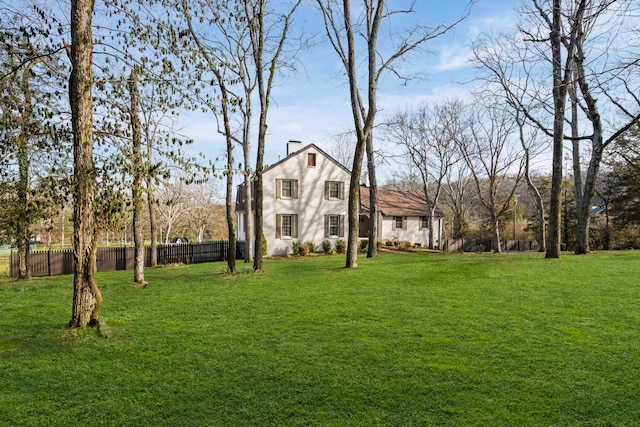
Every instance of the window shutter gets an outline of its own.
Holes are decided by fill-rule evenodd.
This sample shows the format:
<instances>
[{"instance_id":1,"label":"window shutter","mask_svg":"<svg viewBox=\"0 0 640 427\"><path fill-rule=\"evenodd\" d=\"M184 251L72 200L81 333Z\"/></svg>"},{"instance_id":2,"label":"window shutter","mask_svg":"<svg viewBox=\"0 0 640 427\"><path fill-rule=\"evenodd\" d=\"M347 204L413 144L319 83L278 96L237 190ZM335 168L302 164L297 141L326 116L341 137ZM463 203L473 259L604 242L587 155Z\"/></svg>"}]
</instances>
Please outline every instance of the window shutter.
<instances>
[{"instance_id":1,"label":"window shutter","mask_svg":"<svg viewBox=\"0 0 640 427\"><path fill-rule=\"evenodd\" d=\"M282 215L280 214L276 214L276 238L281 238L281 233L282 219Z\"/></svg>"},{"instance_id":2,"label":"window shutter","mask_svg":"<svg viewBox=\"0 0 640 427\"><path fill-rule=\"evenodd\" d=\"M292 216L292 238L298 238L298 216L299 215L295 214L290 216Z\"/></svg>"},{"instance_id":3,"label":"window shutter","mask_svg":"<svg viewBox=\"0 0 640 427\"><path fill-rule=\"evenodd\" d=\"M281 199L282 189L282 179L276 179L276 197L277 199Z\"/></svg>"},{"instance_id":4,"label":"window shutter","mask_svg":"<svg viewBox=\"0 0 640 427\"><path fill-rule=\"evenodd\" d=\"M396 217L393 217L392 215L392 231L396 230Z\"/></svg>"},{"instance_id":5,"label":"window shutter","mask_svg":"<svg viewBox=\"0 0 640 427\"><path fill-rule=\"evenodd\" d=\"M344 221L345 217L344 215L340 215L339 220L339 237L344 237L345 232L344 231Z\"/></svg>"},{"instance_id":6,"label":"window shutter","mask_svg":"<svg viewBox=\"0 0 640 427\"><path fill-rule=\"evenodd\" d=\"M342 200L346 199L345 198L345 188L344 181L340 181L339 184L339 198Z\"/></svg>"},{"instance_id":7,"label":"window shutter","mask_svg":"<svg viewBox=\"0 0 640 427\"><path fill-rule=\"evenodd\" d=\"M402 218L402 229L405 230L407 229L407 218L408 217L404 216Z\"/></svg>"},{"instance_id":8,"label":"window shutter","mask_svg":"<svg viewBox=\"0 0 640 427\"><path fill-rule=\"evenodd\" d=\"M329 181L325 181L324 190L324 196L325 200L328 200L330 197L330 183Z\"/></svg>"},{"instance_id":9,"label":"window shutter","mask_svg":"<svg viewBox=\"0 0 640 427\"><path fill-rule=\"evenodd\" d=\"M292 180L292 198L294 199L298 199L298 180Z\"/></svg>"},{"instance_id":10,"label":"window shutter","mask_svg":"<svg viewBox=\"0 0 640 427\"><path fill-rule=\"evenodd\" d=\"M329 215L324 215L324 232L325 238L328 238L329 236Z\"/></svg>"}]
</instances>

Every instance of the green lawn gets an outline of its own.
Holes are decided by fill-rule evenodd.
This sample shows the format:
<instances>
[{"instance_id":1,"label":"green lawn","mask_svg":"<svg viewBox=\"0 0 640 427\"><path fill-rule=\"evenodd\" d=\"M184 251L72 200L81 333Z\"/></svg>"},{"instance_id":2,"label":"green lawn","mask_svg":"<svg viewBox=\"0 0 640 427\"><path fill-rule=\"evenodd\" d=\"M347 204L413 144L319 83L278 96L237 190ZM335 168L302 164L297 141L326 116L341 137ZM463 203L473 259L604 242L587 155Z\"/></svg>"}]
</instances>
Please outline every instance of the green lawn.
<instances>
[{"instance_id":1,"label":"green lawn","mask_svg":"<svg viewBox=\"0 0 640 427\"><path fill-rule=\"evenodd\" d=\"M375 260L360 258L357 270L343 270L343 256L266 261L264 274L255 275L242 263L237 277L224 277L222 263L146 271L149 288L137 289L131 285L132 272L99 273L97 278L104 297L101 330L69 331L64 328L71 314L72 277L66 276L19 282L0 277L0 425L72 425L367 426L451 425L506 426L638 425L640 418L640 252L610 252L583 256L565 255L559 260L544 260L541 254L383 254Z\"/></svg>"}]
</instances>

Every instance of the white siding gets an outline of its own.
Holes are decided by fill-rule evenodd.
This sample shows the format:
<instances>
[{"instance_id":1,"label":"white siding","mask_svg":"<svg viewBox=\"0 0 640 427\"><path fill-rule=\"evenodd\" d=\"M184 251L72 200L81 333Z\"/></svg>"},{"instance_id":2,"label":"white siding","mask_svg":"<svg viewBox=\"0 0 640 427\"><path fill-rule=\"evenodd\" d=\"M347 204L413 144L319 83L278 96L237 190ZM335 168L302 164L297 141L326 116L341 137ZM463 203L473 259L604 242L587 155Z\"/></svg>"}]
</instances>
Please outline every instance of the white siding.
<instances>
[{"instance_id":1,"label":"white siding","mask_svg":"<svg viewBox=\"0 0 640 427\"><path fill-rule=\"evenodd\" d=\"M267 254L272 255L283 255L291 252L293 241L298 240L304 244L310 241L314 242L317 251L321 250L322 243L325 239L325 215L342 215L347 216L348 204L349 173L313 147L309 146L286 158L283 162L264 172L263 176L264 204L263 216L265 237L267 242ZM297 239L284 237L276 239L276 218L277 214L298 214L298 221ZM280 179L288 179L297 180L298 188L298 198L276 198L276 181ZM337 181L344 182L344 199L330 200L325 199L325 181ZM307 166L308 153L316 153L316 167ZM346 228L344 237L328 238L335 246L335 241L341 239L347 241Z\"/></svg>"}]
</instances>

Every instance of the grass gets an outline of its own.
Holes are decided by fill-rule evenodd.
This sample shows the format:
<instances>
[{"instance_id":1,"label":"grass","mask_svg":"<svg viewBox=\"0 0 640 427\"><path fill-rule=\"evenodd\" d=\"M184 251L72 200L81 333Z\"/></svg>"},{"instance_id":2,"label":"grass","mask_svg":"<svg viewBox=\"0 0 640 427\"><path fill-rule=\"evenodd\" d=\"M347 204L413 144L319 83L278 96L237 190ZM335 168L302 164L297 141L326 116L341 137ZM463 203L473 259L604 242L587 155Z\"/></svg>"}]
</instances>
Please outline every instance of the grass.
<instances>
[{"instance_id":1,"label":"grass","mask_svg":"<svg viewBox=\"0 0 640 427\"><path fill-rule=\"evenodd\" d=\"M97 277L104 297L100 330L66 331L71 309L72 277L37 278L27 282L0 280L0 425L181 425L260 426L335 425L343 426L476 425L635 425L640 419L640 252L612 252L583 256L565 255L559 260L544 260L540 254L382 254L375 260L360 259L357 270L343 270L343 256L266 261L264 274L254 275L241 263L238 277L225 277L222 263L147 270L148 289L137 289L131 285L131 272L100 273Z\"/></svg>"}]
</instances>

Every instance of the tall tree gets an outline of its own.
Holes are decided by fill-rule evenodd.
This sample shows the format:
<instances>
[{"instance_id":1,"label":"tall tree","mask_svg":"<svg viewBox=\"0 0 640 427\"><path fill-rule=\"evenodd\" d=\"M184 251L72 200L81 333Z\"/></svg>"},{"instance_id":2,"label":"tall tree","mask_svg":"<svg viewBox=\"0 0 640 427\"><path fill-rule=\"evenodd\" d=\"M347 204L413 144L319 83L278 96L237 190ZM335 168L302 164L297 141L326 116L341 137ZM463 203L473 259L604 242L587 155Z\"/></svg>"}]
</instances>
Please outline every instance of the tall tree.
<instances>
[{"instance_id":1,"label":"tall tree","mask_svg":"<svg viewBox=\"0 0 640 427\"><path fill-rule=\"evenodd\" d=\"M69 51L72 69L69 81L70 103L74 153L74 289L72 309L72 317L69 323L69 327L81 327L97 324L98 315L102 302L102 296L94 277L96 258L97 235L94 206L96 183L95 169L93 157L93 135L92 102L93 69L92 58L93 47L92 34L92 20L94 8L94 0L72 0L70 17L71 27L71 43Z\"/></svg>"},{"instance_id":2,"label":"tall tree","mask_svg":"<svg viewBox=\"0 0 640 427\"><path fill-rule=\"evenodd\" d=\"M541 138L537 137L541 132L536 124L527 119L532 116L544 115L549 111L542 107L543 103L534 96L528 96L529 92L536 92L534 76L529 64L530 58L530 53L526 46L521 46L521 37L502 34L497 35L489 34L475 41L472 45L474 58L480 69L481 73L480 79L486 81L486 91L503 100L513 116L518 129L519 139L522 147L525 162L524 169L524 177L535 205L537 214L539 251L546 252L546 217L545 204L541 194L535 183L531 178L531 162L548 149L548 142ZM547 135L552 135L550 130Z\"/></svg>"},{"instance_id":3,"label":"tall tree","mask_svg":"<svg viewBox=\"0 0 640 427\"><path fill-rule=\"evenodd\" d=\"M464 159L473 177L480 202L487 212L490 218L493 235L493 247L495 252L501 252L500 220L511 208L511 204L521 179L524 161L513 138L514 126L511 114L497 105L483 105L482 100L477 100L470 108L464 128L468 129L468 134L461 134L456 141Z\"/></svg>"},{"instance_id":4,"label":"tall tree","mask_svg":"<svg viewBox=\"0 0 640 427\"><path fill-rule=\"evenodd\" d=\"M468 9L461 18L452 24L440 25L433 28L418 26L409 29L401 35L393 34L389 35L394 47L385 53L378 44L381 29L384 23L399 15L415 13L415 2L411 2L406 8L387 9L384 0L362 0L361 16L353 12L350 0L317 0L324 19L326 33L345 70L349 84L350 100L356 138L348 201L348 223L349 227L346 260L346 268L357 268L357 260L359 225L359 185L365 151L372 153L373 133L377 111L377 90L381 78L387 71L400 75L394 67L395 63L432 40L444 34L452 28L468 14ZM370 213L372 222L377 214L377 207L375 201L377 189L372 185L370 189L371 205ZM375 184L375 167L368 169L369 177ZM375 246L375 235L370 235L369 247ZM360 59L366 64L363 70L359 70ZM358 43L355 35L361 36L363 44ZM362 81L366 81L366 87L360 87ZM371 160L367 166L376 165Z\"/></svg>"},{"instance_id":5,"label":"tall tree","mask_svg":"<svg viewBox=\"0 0 640 427\"><path fill-rule=\"evenodd\" d=\"M25 9L3 8L3 15L0 20L0 93L2 101L0 107L0 137L3 141L0 151L0 180L8 180L5 189L8 193L2 202L12 207L4 212L5 231L7 238L17 249L19 261L19 279L30 278L29 253L35 225L58 203L52 196L60 192L61 186L56 184L47 189L47 182L53 183L52 174L66 159L63 153L60 121L62 114L58 94L63 90L62 77L64 68L60 61L56 44L50 40L50 31L59 25L53 17L44 28L42 23L47 23L44 10L37 6L21 4Z\"/></svg>"},{"instance_id":6,"label":"tall tree","mask_svg":"<svg viewBox=\"0 0 640 427\"><path fill-rule=\"evenodd\" d=\"M269 16L274 17L267 10L267 0L243 0L245 9L245 19L250 22L249 31L251 43L251 52L257 77L257 84L259 104L258 140L255 173L255 204L256 208L255 229L255 248L254 271L259 272L263 271L264 247L262 243L264 238L263 213L263 175L265 143L267 132L268 114L274 80L279 70L280 61L290 29L290 23L295 12L302 0L294 0L286 6L285 11L274 21L265 19ZM247 201L249 207L252 201Z\"/></svg>"},{"instance_id":7,"label":"tall tree","mask_svg":"<svg viewBox=\"0 0 640 427\"><path fill-rule=\"evenodd\" d=\"M549 209L549 222L546 258L556 258L560 256L562 206L563 156L566 141L571 141L576 201L577 230L576 253L587 253L589 242L588 234L590 213L602 155L608 144L638 120L637 73L637 44L617 42L631 36L635 19L630 1L604 0L533 0L522 7L518 41L502 51L509 52L509 60L519 63L521 72L512 74L502 72L511 68L500 68L498 60L483 62L495 73L496 79L508 92L510 101L515 103L519 114L523 114L527 121L536 126L553 139L552 150L552 182ZM603 111L615 112L607 124L602 115ZM566 123L571 123L570 132L565 132ZM605 137L607 126L610 130L609 137ZM588 162L583 161L586 152L589 157ZM553 125L549 123L548 117L553 117Z\"/></svg>"},{"instance_id":8,"label":"tall tree","mask_svg":"<svg viewBox=\"0 0 640 427\"><path fill-rule=\"evenodd\" d=\"M401 147L408 167L418 171L421 179L421 189L430 211L429 222L429 237L428 246L430 250L435 248L435 218L436 207L439 202L445 181L451 167L459 160L458 152L455 148L455 140L454 135L461 132L461 126L460 119L463 106L460 101L452 101L432 106L422 105L410 112L399 112L385 126L392 140Z\"/></svg>"},{"instance_id":9,"label":"tall tree","mask_svg":"<svg viewBox=\"0 0 640 427\"><path fill-rule=\"evenodd\" d=\"M145 283L144 274L145 248L144 243L142 218L143 204L143 180L145 175L145 171L142 154L142 132L139 114L139 109L138 68L134 67L131 72L128 84L130 97L130 119L132 146L132 171L133 177L131 189L132 193L132 202L133 216L132 223L134 246L134 282L140 286Z\"/></svg>"},{"instance_id":10,"label":"tall tree","mask_svg":"<svg viewBox=\"0 0 640 427\"><path fill-rule=\"evenodd\" d=\"M577 226L575 253L580 254L589 253L589 226L591 215L592 201L595 195L600 168L604 152L608 145L634 125L640 121L640 100L637 95L640 88L634 74L638 73L637 53L631 61L616 58L615 64L594 62L593 57L599 57L600 53L592 45L601 43L602 30L601 26L606 22L606 42L611 43L612 34L621 34L625 26L625 18L636 21L635 10L629 10L629 2L608 0L581 1L568 6L569 10L574 7L578 16L574 25L575 55L572 72L573 81L569 88L571 107L571 133ZM606 137L606 123L602 115L602 103L597 102L602 96L624 117L622 123L609 123L610 135ZM580 141L587 141L589 145L588 164L586 174L582 174L583 160L583 151ZM580 133L579 112L583 112L591 131L583 137ZM607 46L605 52L616 54ZM623 85L614 85L618 81Z\"/></svg>"},{"instance_id":11,"label":"tall tree","mask_svg":"<svg viewBox=\"0 0 640 427\"><path fill-rule=\"evenodd\" d=\"M228 87L230 81L228 61L224 52L218 49L216 45L207 45L201 36L196 30L191 18L192 14L190 7L197 6L195 15L203 15L208 17L209 21L219 27L229 20L234 23L233 12L239 15L240 10L232 6L227 11L225 2L219 3L206 1L199 3L182 0L180 11L187 25L188 33L193 41L198 55L202 59L197 62L200 66L200 70L205 70L213 74L219 93L219 103L215 97L209 97L208 106L214 113L222 117L223 129L219 132L224 135L226 143L226 167L224 173L226 180L226 215L228 232L229 250L227 257L227 270L229 274L236 274L236 238L233 205L233 170L234 166L233 147L235 140L235 135L231 128L231 110L238 101Z\"/></svg>"}]
</instances>

